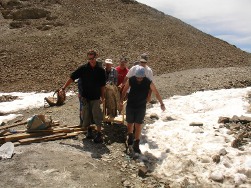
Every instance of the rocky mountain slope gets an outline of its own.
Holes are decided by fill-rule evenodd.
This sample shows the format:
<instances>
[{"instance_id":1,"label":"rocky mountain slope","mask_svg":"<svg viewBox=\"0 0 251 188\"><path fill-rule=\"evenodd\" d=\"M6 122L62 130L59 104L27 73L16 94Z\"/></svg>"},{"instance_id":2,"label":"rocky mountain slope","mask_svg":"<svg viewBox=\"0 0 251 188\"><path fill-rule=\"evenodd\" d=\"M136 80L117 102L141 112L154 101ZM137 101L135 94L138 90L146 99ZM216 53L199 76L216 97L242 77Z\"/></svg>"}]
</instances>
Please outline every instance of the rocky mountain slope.
<instances>
[{"instance_id":1,"label":"rocky mountain slope","mask_svg":"<svg viewBox=\"0 0 251 188\"><path fill-rule=\"evenodd\" d=\"M154 75L189 69L200 68L236 67L247 66L251 64L251 55L223 41L206 34L175 18L164 14L152 8L132 0L111 0L107 1L97 0L76 0L72 1L66 0L0 0L0 60L1 68L0 75L1 91L28 91L53 90L61 86L65 81L70 73L85 61L86 55L86 51L91 48L98 50L101 59L112 58L116 63L122 54L126 54L130 59L131 63L138 59L139 55L144 52L148 53L150 57L149 65L154 69Z\"/></svg>"}]
</instances>

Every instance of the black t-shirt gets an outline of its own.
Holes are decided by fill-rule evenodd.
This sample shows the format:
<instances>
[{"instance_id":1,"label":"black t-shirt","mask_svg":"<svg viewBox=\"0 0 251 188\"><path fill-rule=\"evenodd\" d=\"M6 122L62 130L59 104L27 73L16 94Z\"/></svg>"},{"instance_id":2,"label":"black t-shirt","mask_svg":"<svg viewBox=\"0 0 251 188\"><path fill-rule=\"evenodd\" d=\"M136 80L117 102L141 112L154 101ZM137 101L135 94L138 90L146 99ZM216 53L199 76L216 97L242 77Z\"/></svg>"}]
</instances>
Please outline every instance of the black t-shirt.
<instances>
[{"instance_id":1,"label":"black t-shirt","mask_svg":"<svg viewBox=\"0 0 251 188\"><path fill-rule=\"evenodd\" d=\"M128 95L128 99L127 103L128 107L135 108L144 108L146 107L147 99L148 94L150 89L150 85L152 81L151 82L148 78L144 77L142 81L140 82L139 83L134 75L133 77L129 78L130 91Z\"/></svg>"},{"instance_id":2,"label":"black t-shirt","mask_svg":"<svg viewBox=\"0 0 251 188\"><path fill-rule=\"evenodd\" d=\"M81 80L81 84L80 86L82 90L81 96L89 100L95 100L100 99L101 95L101 87L105 86L106 81L105 83L106 78L105 75L105 71L103 68L96 65L95 67L91 67L89 63L86 64L81 66L76 70L72 73L70 77L74 80L80 78Z\"/></svg>"}]
</instances>

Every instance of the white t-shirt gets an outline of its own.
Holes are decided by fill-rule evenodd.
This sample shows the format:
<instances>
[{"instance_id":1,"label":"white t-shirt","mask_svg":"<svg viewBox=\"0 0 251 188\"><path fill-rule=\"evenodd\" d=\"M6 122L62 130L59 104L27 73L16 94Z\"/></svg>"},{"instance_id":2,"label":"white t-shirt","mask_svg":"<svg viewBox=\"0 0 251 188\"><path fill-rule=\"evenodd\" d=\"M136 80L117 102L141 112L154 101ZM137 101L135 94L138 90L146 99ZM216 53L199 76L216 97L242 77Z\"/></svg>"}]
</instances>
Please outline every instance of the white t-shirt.
<instances>
[{"instance_id":1,"label":"white t-shirt","mask_svg":"<svg viewBox=\"0 0 251 188\"><path fill-rule=\"evenodd\" d=\"M144 68L145 69L145 73L146 77L152 81L153 79L153 73L151 69L151 68L146 65ZM136 72L137 66L141 66L140 65L136 65L132 67L131 68L127 74L126 77L131 78L129 77L135 76Z\"/></svg>"}]
</instances>

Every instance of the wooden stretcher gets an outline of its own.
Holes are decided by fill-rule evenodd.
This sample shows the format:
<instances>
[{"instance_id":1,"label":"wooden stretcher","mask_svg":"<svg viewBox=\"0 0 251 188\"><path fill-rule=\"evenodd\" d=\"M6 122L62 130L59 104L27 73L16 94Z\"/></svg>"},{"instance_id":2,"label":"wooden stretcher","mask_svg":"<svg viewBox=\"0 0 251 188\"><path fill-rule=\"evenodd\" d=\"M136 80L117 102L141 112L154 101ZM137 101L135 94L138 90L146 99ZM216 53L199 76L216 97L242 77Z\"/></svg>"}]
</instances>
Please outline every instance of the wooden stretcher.
<instances>
[{"instance_id":1,"label":"wooden stretcher","mask_svg":"<svg viewBox=\"0 0 251 188\"><path fill-rule=\"evenodd\" d=\"M103 104L103 122L106 123L114 123L118 124L125 125L125 110L126 102L128 101L124 101L123 104L123 108L120 114L115 117L110 117L108 114L107 116L106 106L104 102Z\"/></svg>"}]
</instances>

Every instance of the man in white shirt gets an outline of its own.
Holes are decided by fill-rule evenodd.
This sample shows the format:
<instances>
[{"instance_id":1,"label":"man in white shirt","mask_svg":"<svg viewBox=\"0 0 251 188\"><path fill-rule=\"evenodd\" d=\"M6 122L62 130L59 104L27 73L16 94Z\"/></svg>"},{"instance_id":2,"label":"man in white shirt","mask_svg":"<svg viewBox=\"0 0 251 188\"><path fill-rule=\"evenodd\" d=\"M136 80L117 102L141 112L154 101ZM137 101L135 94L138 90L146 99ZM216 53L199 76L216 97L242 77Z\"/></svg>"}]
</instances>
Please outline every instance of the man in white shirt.
<instances>
[{"instance_id":1,"label":"man in white shirt","mask_svg":"<svg viewBox=\"0 0 251 188\"><path fill-rule=\"evenodd\" d=\"M148 65L147 67L147 62L148 58L147 54L143 54L141 55L140 64L138 65L136 65L131 68L127 74L124 81L125 84L128 79L129 78L133 76L135 76L136 71L137 67L137 66L141 66L145 68L145 73L146 77L150 79L152 82L153 78L153 74L152 70Z\"/></svg>"},{"instance_id":2,"label":"man in white shirt","mask_svg":"<svg viewBox=\"0 0 251 188\"><path fill-rule=\"evenodd\" d=\"M131 77L135 76L136 72L138 66L140 66L144 67L145 71L145 77L146 77L151 81L153 81L153 74L152 69L148 66L147 65L148 58L147 53L146 55L145 53L141 55L140 61L139 65L136 65L132 67L131 68L124 79L123 83L121 84L124 86L128 79ZM150 102L151 98L151 93L152 93L150 89L147 101ZM128 90L128 94L129 92L131 90Z\"/></svg>"}]
</instances>

